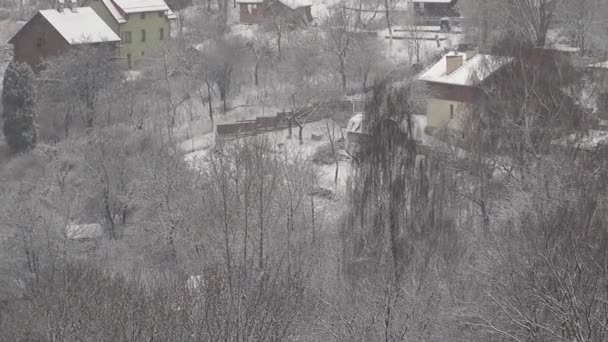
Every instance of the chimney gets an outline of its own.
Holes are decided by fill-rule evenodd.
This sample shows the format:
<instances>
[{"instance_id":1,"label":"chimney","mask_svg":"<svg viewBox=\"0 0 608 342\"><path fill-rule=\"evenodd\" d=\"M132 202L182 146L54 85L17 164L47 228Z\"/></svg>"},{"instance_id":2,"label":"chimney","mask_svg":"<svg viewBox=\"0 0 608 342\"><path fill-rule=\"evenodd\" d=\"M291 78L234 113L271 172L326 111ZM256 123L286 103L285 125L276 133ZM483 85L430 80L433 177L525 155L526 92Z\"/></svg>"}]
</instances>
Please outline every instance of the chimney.
<instances>
[{"instance_id":1,"label":"chimney","mask_svg":"<svg viewBox=\"0 0 608 342\"><path fill-rule=\"evenodd\" d=\"M58 12L62 12L64 8L65 4L64 0L57 0L56 6L57 4L57 10Z\"/></svg>"},{"instance_id":2,"label":"chimney","mask_svg":"<svg viewBox=\"0 0 608 342\"><path fill-rule=\"evenodd\" d=\"M465 59L468 60L477 55L479 52L478 48L472 48L474 49L469 49L466 51L465 52Z\"/></svg>"},{"instance_id":3,"label":"chimney","mask_svg":"<svg viewBox=\"0 0 608 342\"><path fill-rule=\"evenodd\" d=\"M455 52L455 54L453 55L446 55L446 75L450 74L458 68L463 65L463 56Z\"/></svg>"}]
</instances>

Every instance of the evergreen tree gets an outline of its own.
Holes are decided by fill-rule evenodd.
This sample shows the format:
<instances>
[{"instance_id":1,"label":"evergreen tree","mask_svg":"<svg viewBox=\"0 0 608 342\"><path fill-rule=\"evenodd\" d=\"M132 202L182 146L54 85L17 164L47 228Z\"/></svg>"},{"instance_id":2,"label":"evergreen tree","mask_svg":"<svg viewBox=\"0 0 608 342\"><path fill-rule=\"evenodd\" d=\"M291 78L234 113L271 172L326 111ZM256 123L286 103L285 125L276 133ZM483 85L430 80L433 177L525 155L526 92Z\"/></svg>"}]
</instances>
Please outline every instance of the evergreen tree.
<instances>
[{"instance_id":1,"label":"evergreen tree","mask_svg":"<svg viewBox=\"0 0 608 342\"><path fill-rule=\"evenodd\" d=\"M3 87L2 98L4 123L3 128L4 135L9 146L13 152L20 152L34 148L37 142L38 136L38 128L35 121L37 114L36 101L35 78L34 73L28 65L14 61L11 61L8 66L3 81Z\"/></svg>"}]
</instances>

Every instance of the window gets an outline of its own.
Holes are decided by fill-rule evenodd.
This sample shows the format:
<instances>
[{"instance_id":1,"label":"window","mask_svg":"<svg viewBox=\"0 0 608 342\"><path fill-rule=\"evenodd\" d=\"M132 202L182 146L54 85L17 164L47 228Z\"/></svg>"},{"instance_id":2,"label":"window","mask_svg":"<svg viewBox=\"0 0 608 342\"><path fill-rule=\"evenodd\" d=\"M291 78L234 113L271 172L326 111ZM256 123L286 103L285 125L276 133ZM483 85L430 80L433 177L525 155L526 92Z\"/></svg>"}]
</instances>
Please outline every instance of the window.
<instances>
[{"instance_id":1,"label":"window","mask_svg":"<svg viewBox=\"0 0 608 342\"><path fill-rule=\"evenodd\" d=\"M123 31L125 32L121 32L121 39L123 43L128 44L132 42L132 35L130 31Z\"/></svg>"},{"instance_id":2,"label":"window","mask_svg":"<svg viewBox=\"0 0 608 342\"><path fill-rule=\"evenodd\" d=\"M158 15L160 18L164 17L164 11L160 11L159 10Z\"/></svg>"},{"instance_id":3,"label":"window","mask_svg":"<svg viewBox=\"0 0 608 342\"><path fill-rule=\"evenodd\" d=\"M144 56L144 51L142 51L141 54L141 56Z\"/></svg>"},{"instance_id":4,"label":"window","mask_svg":"<svg viewBox=\"0 0 608 342\"><path fill-rule=\"evenodd\" d=\"M125 21L126 19L128 22L129 19L129 15L128 14L124 14Z\"/></svg>"},{"instance_id":5,"label":"window","mask_svg":"<svg viewBox=\"0 0 608 342\"><path fill-rule=\"evenodd\" d=\"M145 30L141 30L141 41L144 42L146 41L146 30L144 29Z\"/></svg>"},{"instance_id":6,"label":"window","mask_svg":"<svg viewBox=\"0 0 608 342\"><path fill-rule=\"evenodd\" d=\"M160 28L159 31L159 38L161 41L164 40L164 28Z\"/></svg>"},{"instance_id":7,"label":"window","mask_svg":"<svg viewBox=\"0 0 608 342\"><path fill-rule=\"evenodd\" d=\"M132 66L131 55L131 54L127 54L127 59L128 67L130 70Z\"/></svg>"},{"instance_id":8,"label":"window","mask_svg":"<svg viewBox=\"0 0 608 342\"><path fill-rule=\"evenodd\" d=\"M36 43L36 47L39 48L43 48L45 45L45 39L43 37L39 37L38 39L37 37Z\"/></svg>"},{"instance_id":9,"label":"window","mask_svg":"<svg viewBox=\"0 0 608 342\"><path fill-rule=\"evenodd\" d=\"M454 105L452 104L450 104L450 119L454 119Z\"/></svg>"},{"instance_id":10,"label":"window","mask_svg":"<svg viewBox=\"0 0 608 342\"><path fill-rule=\"evenodd\" d=\"M145 14L143 11L140 15L140 18L143 20L145 20Z\"/></svg>"}]
</instances>

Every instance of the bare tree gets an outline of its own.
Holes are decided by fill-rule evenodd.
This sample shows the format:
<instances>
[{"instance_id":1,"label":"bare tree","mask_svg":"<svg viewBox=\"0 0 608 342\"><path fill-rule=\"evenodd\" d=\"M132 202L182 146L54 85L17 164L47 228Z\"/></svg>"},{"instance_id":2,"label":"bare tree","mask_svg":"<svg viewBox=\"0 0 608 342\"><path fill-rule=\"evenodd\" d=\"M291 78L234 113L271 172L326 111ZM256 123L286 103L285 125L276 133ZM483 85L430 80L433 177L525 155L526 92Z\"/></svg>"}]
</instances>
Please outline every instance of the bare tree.
<instances>
[{"instance_id":1,"label":"bare tree","mask_svg":"<svg viewBox=\"0 0 608 342\"><path fill-rule=\"evenodd\" d=\"M157 50L144 60L143 71L143 77L146 83L151 84L154 91L158 96L157 103L159 108L159 112L165 113L165 122L163 126L166 130L167 139L173 139L173 133L179 117L181 108L191 97L191 89L185 76L185 70L182 69L184 56L173 44L164 44Z\"/></svg>"},{"instance_id":2,"label":"bare tree","mask_svg":"<svg viewBox=\"0 0 608 342\"><path fill-rule=\"evenodd\" d=\"M585 0L579 1L563 1L557 12L561 17L559 21L565 25L573 44L579 48L581 54L586 55L595 48L601 48L605 49L606 45L599 36L603 26L605 28L606 20L604 15L608 9L606 3L602 1Z\"/></svg>"},{"instance_id":3,"label":"bare tree","mask_svg":"<svg viewBox=\"0 0 608 342\"><path fill-rule=\"evenodd\" d=\"M497 8L503 16L507 29L532 42L538 47L544 47L547 39L547 34L555 15L559 5L563 0L510 0L496 2Z\"/></svg>"},{"instance_id":4,"label":"bare tree","mask_svg":"<svg viewBox=\"0 0 608 342\"><path fill-rule=\"evenodd\" d=\"M354 36L356 29L352 11L342 8L335 8L323 22L322 27L323 36L318 43L320 45L332 55L333 55L337 62L337 70L340 76L342 89L345 93L347 90L348 68L348 63L353 54L357 53L357 42Z\"/></svg>"},{"instance_id":5,"label":"bare tree","mask_svg":"<svg viewBox=\"0 0 608 342\"><path fill-rule=\"evenodd\" d=\"M255 59L254 68L254 84L257 88L259 84L259 71L260 67L264 62L265 60L269 59L272 55L272 51L267 41L262 41L256 40L247 43L247 45L253 54Z\"/></svg>"},{"instance_id":6,"label":"bare tree","mask_svg":"<svg viewBox=\"0 0 608 342\"><path fill-rule=\"evenodd\" d=\"M113 52L105 48L79 48L72 50L68 53L48 61L40 77L43 82L43 96L47 96L64 105L65 118L64 122L66 134L72 121L71 113L78 113L87 130L93 128L99 114L98 107L102 92L111 90L111 87L117 86L122 79L122 75L113 59Z\"/></svg>"}]
</instances>

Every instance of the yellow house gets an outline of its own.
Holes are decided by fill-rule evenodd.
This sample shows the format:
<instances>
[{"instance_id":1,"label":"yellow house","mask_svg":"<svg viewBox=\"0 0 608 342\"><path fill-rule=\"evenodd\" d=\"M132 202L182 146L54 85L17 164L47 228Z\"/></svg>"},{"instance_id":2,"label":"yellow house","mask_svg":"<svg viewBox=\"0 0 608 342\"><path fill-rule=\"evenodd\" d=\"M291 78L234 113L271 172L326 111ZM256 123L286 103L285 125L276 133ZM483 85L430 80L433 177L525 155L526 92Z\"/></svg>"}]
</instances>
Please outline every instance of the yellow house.
<instances>
[{"instance_id":1,"label":"yellow house","mask_svg":"<svg viewBox=\"0 0 608 342\"><path fill-rule=\"evenodd\" d=\"M121 45L119 51L120 57L125 59L126 65L130 68L140 59L144 56L160 46L164 42L170 38L170 22L175 19L175 15L163 0L85 0L84 6L89 6L94 10L121 39Z\"/></svg>"},{"instance_id":2,"label":"yellow house","mask_svg":"<svg viewBox=\"0 0 608 342\"><path fill-rule=\"evenodd\" d=\"M511 57L506 57L478 54L476 48L462 52L451 52L446 55L438 62L421 74L418 79L426 83L429 90L426 107L427 125L430 129L446 128L453 131L462 131L467 121L467 116L470 110L477 102L481 95L480 85L496 71L511 61Z\"/></svg>"}]
</instances>

